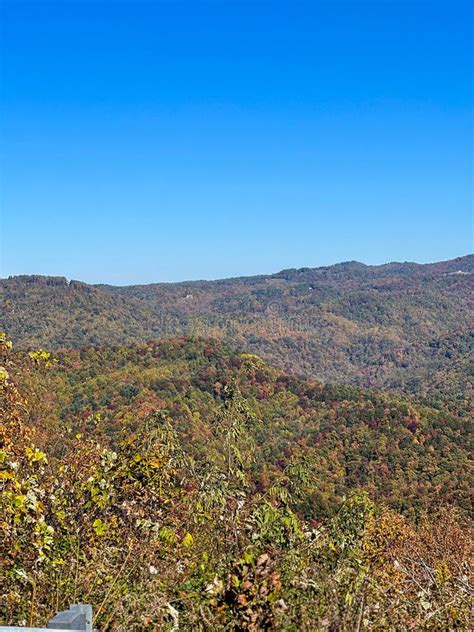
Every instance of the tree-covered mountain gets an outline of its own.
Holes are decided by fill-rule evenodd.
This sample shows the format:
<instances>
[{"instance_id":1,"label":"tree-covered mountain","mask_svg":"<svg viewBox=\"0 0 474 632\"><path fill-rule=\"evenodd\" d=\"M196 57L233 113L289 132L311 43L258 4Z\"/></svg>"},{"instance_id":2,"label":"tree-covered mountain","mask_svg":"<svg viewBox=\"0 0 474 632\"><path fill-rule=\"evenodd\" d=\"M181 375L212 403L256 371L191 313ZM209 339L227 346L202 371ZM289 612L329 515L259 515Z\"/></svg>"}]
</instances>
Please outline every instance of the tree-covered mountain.
<instances>
[{"instance_id":1,"label":"tree-covered mountain","mask_svg":"<svg viewBox=\"0 0 474 632\"><path fill-rule=\"evenodd\" d=\"M303 374L326 382L420 390L429 398L433 387L431 376L437 374L435 390L450 381L450 372L466 374L471 349L474 308L474 255L433 264L394 263L375 267L351 262L323 268L288 270L272 275L211 281L121 287L93 286L59 277L20 276L1 281L3 310L2 327L24 348L78 348L90 345L123 345L179 335L196 335L219 338L238 349L257 354L293 374ZM471 392L462 379L454 398L465 400Z\"/></svg>"},{"instance_id":2,"label":"tree-covered mountain","mask_svg":"<svg viewBox=\"0 0 474 632\"><path fill-rule=\"evenodd\" d=\"M212 463L219 447L212 442L213 427L218 421L222 405L233 391L238 391L252 420L246 429L247 438L258 447L253 469L254 485L263 492L295 456L305 457L319 486L305 497L313 517L329 515L351 491L360 488L402 512L414 516L443 502L469 507L471 434L470 420L461 414L418 404L407 398L380 391L340 385L327 385L290 376L250 354L238 354L214 340L179 338L126 347L98 347L55 353L55 360L46 372L30 370L31 390L39 398L35 408L39 415L34 427L43 430L46 442L62 448L68 436L78 433L93 436L112 448L136 430L138 425L152 412L165 415L178 433L184 450L194 457Z\"/></svg>"},{"instance_id":3,"label":"tree-covered mountain","mask_svg":"<svg viewBox=\"0 0 474 632\"><path fill-rule=\"evenodd\" d=\"M373 267L353 262L325 268L284 271L274 275L216 281L124 287L93 286L59 277L23 276L2 280L2 325L14 339L14 349L0 337L0 531L0 623L43 624L53 611L77 600L93 604L100 630L321 630L471 630L472 523L468 514L472 502L473 332L474 256L436 264L391 264Z\"/></svg>"},{"instance_id":4,"label":"tree-covered mountain","mask_svg":"<svg viewBox=\"0 0 474 632\"><path fill-rule=\"evenodd\" d=\"M315 630L470 629L472 544L468 514L472 470L470 421L462 409L422 405L405 396L351 386L327 385L289 375L253 355L234 351L217 340L178 338L142 344L80 348L54 352L14 350L3 336L0 340L0 481L1 572L0 615L2 622L40 624L55 610L77 600L93 604L100 630Z\"/></svg>"}]
</instances>

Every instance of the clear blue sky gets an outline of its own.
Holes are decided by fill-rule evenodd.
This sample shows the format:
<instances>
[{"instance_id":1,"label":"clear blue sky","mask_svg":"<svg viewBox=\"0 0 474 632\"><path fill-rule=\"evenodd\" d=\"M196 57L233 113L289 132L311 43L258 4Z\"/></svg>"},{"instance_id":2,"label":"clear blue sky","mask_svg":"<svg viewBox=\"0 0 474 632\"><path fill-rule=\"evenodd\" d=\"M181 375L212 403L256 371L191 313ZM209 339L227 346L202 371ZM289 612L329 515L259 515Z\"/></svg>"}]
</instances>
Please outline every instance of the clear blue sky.
<instances>
[{"instance_id":1,"label":"clear blue sky","mask_svg":"<svg viewBox=\"0 0 474 632\"><path fill-rule=\"evenodd\" d=\"M472 2L459 0L393 1L239 1L45 1L2 0L2 276L24 273L57 274L90 282L125 284L267 273L290 267L315 266L353 259L374 263L396 260L434 261L462 255L473 250L472 215Z\"/></svg>"}]
</instances>

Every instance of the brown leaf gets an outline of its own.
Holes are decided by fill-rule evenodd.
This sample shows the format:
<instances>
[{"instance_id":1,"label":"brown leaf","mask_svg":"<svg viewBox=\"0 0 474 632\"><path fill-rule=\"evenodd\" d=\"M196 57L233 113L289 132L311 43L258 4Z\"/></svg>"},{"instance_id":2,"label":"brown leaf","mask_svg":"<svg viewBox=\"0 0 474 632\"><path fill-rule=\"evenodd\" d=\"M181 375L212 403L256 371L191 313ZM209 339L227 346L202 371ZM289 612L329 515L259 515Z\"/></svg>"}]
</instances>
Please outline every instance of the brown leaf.
<instances>
[{"instance_id":1,"label":"brown leaf","mask_svg":"<svg viewBox=\"0 0 474 632\"><path fill-rule=\"evenodd\" d=\"M248 604L247 599L245 595L244 594L240 594L237 598L237 603L238 601L239 605L244 606Z\"/></svg>"},{"instance_id":2,"label":"brown leaf","mask_svg":"<svg viewBox=\"0 0 474 632\"><path fill-rule=\"evenodd\" d=\"M257 566L261 566L265 564L266 564L269 559L269 555L267 553L263 553L265 554L260 555L257 561Z\"/></svg>"}]
</instances>

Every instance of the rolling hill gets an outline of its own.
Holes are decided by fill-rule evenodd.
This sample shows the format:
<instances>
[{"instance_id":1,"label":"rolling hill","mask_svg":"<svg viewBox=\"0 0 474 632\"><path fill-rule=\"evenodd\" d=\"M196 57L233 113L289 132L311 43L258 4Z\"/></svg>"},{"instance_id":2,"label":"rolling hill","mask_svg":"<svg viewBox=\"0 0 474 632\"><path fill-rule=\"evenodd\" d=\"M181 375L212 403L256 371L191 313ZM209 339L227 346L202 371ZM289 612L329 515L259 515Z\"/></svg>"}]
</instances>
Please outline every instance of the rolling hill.
<instances>
[{"instance_id":1,"label":"rolling hill","mask_svg":"<svg viewBox=\"0 0 474 632\"><path fill-rule=\"evenodd\" d=\"M417 384L427 392L428 374L445 372L467 364L472 345L472 331L474 319L474 255L433 264L393 263L375 267L353 262L323 268L286 270L273 275L220 280L122 287L101 285L93 286L59 277L21 276L1 280L3 312L1 327L23 348L79 348L91 345L124 345L180 335L193 335L218 338L238 349L255 353L291 373L304 375L328 382L413 390ZM455 348L452 362L447 348L443 354L439 351L455 339L463 342ZM461 400L467 394L462 385Z\"/></svg>"},{"instance_id":2,"label":"rolling hill","mask_svg":"<svg viewBox=\"0 0 474 632\"><path fill-rule=\"evenodd\" d=\"M363 629L471 629L470 574L473 544L469 537L469 484L472 479L470 419L387 392L320 383L291 376L248 353L238 353L217 340L178 338L128 346L73 348L55 353L18 351L0 337L0 474L1 478L0 511L2 573L0 577L0 617L2 622L47 621L51 612L77 599L92 604L101 630L124 630L355 630L364 619Z\"/></svg>"}]
</instances>

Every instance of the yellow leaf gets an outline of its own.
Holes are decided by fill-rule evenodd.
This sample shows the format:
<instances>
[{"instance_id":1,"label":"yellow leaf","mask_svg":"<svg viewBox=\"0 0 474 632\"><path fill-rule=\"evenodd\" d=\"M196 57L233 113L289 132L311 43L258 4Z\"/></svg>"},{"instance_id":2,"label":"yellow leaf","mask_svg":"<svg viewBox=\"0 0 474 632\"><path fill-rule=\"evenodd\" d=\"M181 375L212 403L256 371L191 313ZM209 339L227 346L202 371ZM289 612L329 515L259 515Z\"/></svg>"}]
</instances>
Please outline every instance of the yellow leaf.
<instances>
[{"instance_id":1,"label":"yellow leaf","mask_svg":"<svg viewBox=\"0 0 474 632\"><path fill-rule=\"evenodd\" d=\"M97 535L100 536L104 535L108 528L107 524L105 523L99 518L94 521L92 525Z\"/></svg>"},{"instance_id":2,"label":"yellow leaf","mask_svg":"<svg viewBox=\"0 0 474 632\"><path fill-rule=\"evenodd\" d=\"M193 538L191 534L187 532L183 539L182 543L185 548L188 548L192 546L193 542Z\"/></svg>"}]
</instances>

